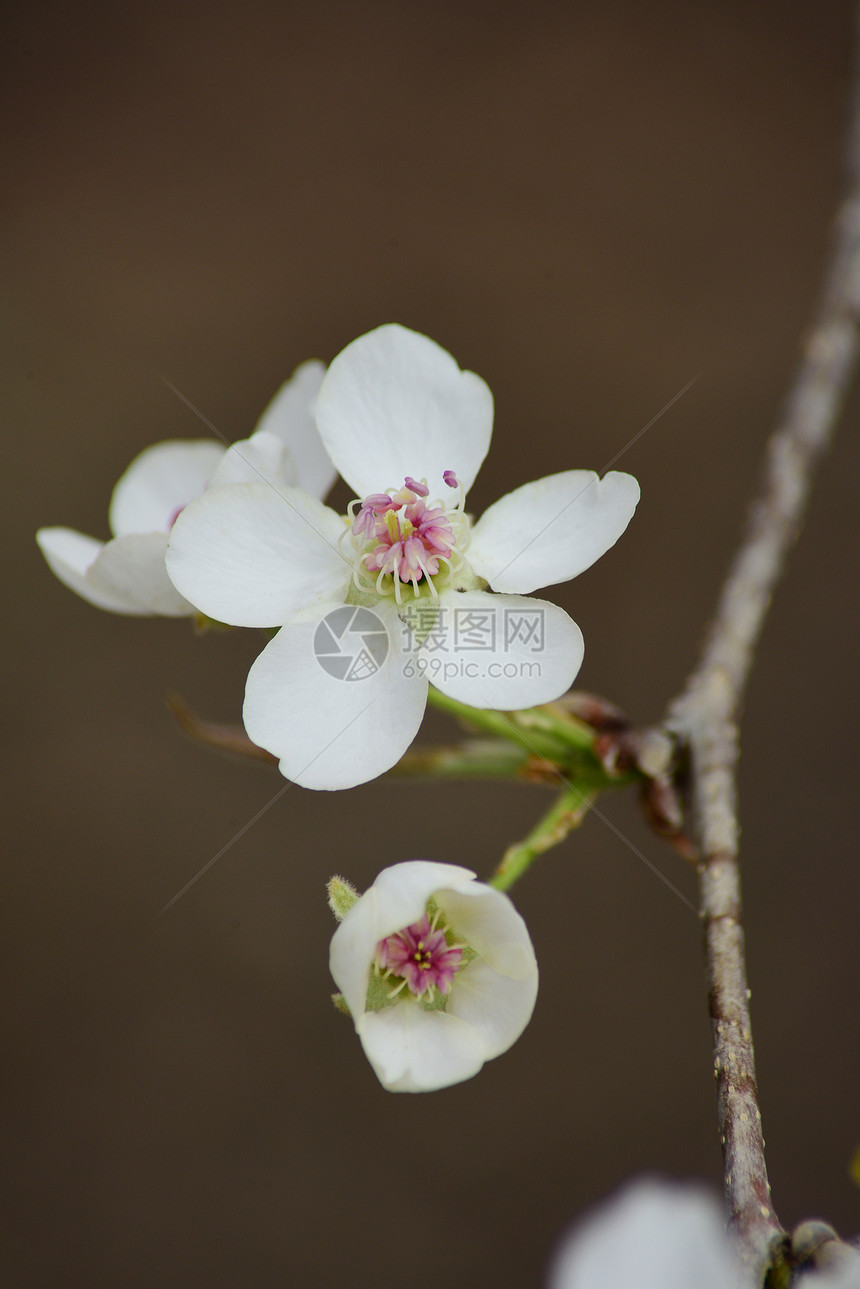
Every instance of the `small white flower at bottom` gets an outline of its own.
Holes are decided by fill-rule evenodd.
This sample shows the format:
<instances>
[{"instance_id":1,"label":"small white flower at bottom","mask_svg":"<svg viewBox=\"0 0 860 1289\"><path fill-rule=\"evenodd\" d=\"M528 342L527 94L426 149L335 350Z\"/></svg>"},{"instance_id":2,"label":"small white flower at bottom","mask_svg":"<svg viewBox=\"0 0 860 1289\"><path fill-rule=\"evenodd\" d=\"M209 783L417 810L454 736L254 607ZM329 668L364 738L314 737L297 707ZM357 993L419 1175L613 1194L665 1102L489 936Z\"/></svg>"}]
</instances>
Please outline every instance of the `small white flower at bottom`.
<instances>
[{"instance_id":1,"label":"small white flower at bottom","mask_svg":"<svg viewBox=\"0 0 860 1289\"><path fill-rule=\"evenodd\" d=\"M505 1052L519 1037L532 1015L537 992L538 969L527 927L507 896L476 880L470 869L418 859L386 868L346 915L333 936L330 957L331 973L348 1007L365 1052L382 1085L392 1091L419 1092L439 1089L473 1077L486 1061Z\"/></svg>"},{"instance_id":2,"label":"small white flower at bottom","mask_svg":"<svg viewBox=\"0 0 860 1289\"><path fill-rule=\"evenodd\" d=\"M598 1207L572 1230L557 1254L549 1278L549 1289L682 1289L741 1289L740 1267L724 1227L720 1207L714 1195L699 1186L648 1178L637 1180Z\"/></svg>"}]
</instances>

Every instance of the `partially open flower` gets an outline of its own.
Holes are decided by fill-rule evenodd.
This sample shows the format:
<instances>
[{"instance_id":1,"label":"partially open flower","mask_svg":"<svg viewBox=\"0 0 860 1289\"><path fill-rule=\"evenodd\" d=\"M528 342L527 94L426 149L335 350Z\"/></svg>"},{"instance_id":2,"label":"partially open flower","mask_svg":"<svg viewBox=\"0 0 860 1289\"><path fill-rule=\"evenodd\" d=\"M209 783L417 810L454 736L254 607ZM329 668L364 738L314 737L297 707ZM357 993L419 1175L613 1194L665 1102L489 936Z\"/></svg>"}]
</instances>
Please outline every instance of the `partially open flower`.
<instances>
[{"instance_id":1,"label":"partially open flower","mask_svg":"<svg viewBox=\"0 0 860 1289\"><path fill-rule=\"evenodd\" d=\"M382 1084L391 1091L432 1091L468 1079L488 1060L505 1052L521 1034L533 1013L539 977L533 949L525 924L507 896L476 880L474 873L461 867L421 860L397 864L382 871L367 892L346 913L331 942L330 969L351 1015L366 1054Z\"/></svg>"},{"instance_id":2,"label":"partially open flower","mask_svg":"<svg viewBox=\"0 0 860 1289\"><path fill-rule=\"evenodd\" d=\"M323 363L311 362L301 365L268 406L251 437L227 448L213 440L167 441L147 447L130 465L113 490L108 519L113 539L105 543L65 527L40 528L36 539L50 568L65 585L99 608L122 614L180 616L194 614L195 608L175 589L165 571L165 551L174 522L188 503L208 490L232 483L268 481L276 487L299 485L320 498L328 491L336 474L322 445L311 412L324 372Z\"/></svg>"}]
</instances>

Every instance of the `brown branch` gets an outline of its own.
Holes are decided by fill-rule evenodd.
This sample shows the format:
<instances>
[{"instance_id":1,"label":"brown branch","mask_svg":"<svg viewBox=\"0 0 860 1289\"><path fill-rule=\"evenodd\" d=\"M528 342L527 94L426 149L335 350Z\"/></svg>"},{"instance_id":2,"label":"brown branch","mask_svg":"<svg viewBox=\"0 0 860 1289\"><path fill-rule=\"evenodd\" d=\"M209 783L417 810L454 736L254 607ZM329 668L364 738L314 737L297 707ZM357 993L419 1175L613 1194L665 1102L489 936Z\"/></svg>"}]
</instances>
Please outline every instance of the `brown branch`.
<instances>
[{"instance_id":1,"label":"brown branch","mask_svg":"<svg viewBox=\"0 0 860 1289\"><path fill-rule=\"evenodd\" d=\"M182 729L195 741L222 752L276 765L278 758L251 741L242 726L208 721L196 715L184 699L176 693L166 695L167 706Z\"/></svg>"},{"instance_id":2,"label":"brown branch","mask_svg":"<svg viewBox=\"0 0 860 1289\"><path fill-rule=\"evenodd\" d=\"M772 594L800 525L815 465L829 442L857 362L860 309L860 91L855 84L848 164L848 190L838 214L833 255L819 307L777 429L769 442L762 491L750 511L745 537L727 577L699 664L679 699L672 704L667 723L688 749L696 838L700 853L700 896L709 980L719 1118L729 1222L753 1279L760 1284L774 1259L780 1260L786 1239L770 1199L756 1083L742 930L736 794L737 726L745 685Z\"/></svg>"}]
</instances>

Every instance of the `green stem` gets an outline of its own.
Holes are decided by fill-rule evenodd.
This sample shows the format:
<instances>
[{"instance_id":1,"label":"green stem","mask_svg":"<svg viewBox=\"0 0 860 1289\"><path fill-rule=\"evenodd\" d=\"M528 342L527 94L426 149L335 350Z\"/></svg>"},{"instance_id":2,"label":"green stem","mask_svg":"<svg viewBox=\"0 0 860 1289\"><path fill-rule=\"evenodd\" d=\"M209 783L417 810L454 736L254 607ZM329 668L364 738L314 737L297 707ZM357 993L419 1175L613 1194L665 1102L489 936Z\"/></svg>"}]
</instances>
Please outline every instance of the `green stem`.
<instances>
[{"instance_id":1,"label":"green stem","mask_svg":"<svg viewBox=\"0 0 860 1289\"><path fill-rule=\"evenodd\" d=\"M412 747L391 770L390 775L400 777L413 776L418 777L472 779L505 779L520 778L527 781L531 776L526 772L530 760L522 749L496 739L466 740L458 745L437 746L428 748Z\"/></svg>"},{"instance_id":2,"label":"green stem","mask_svg":"<svg viewBox=\"0 0 860 1289\"><path fill-rule=\"evenodd\" d=\"M568 764L574 759L586 759L598 770L600 765L592 752L594 733L588 726L550 706L507 712L471 707L450 698L431 685L427 700L435 707L476 728L520 745L533 755L544 756L550 761Z\"/></svg>"},{"instance_id":3,"label":"green stem","mask_svg":"<svg viewBox=\"0 0 860 1289\"><path fill-rule=\"evenodd\" d=\"M509 847L488 884L501 891L507 891L527 870L538 856L559 843L575 828L581 824L598 793L596 789L581 789L569 784L560 794L551 808L535 826L524 840Z\"/></svg>"},{"instance_id":4,"label":"green stem","mask_svg":"<svg viewBox=\"0 0 860 1289\"><path fill-rule=\"evenodd\" d=\"M554 703L550 703L537 707L509 713L510 719L524 730L535 730L554 735L569 749L573 749L583 753L593 754L593 747L595 736L595 729Z\"/></svg>"}]
</instances>

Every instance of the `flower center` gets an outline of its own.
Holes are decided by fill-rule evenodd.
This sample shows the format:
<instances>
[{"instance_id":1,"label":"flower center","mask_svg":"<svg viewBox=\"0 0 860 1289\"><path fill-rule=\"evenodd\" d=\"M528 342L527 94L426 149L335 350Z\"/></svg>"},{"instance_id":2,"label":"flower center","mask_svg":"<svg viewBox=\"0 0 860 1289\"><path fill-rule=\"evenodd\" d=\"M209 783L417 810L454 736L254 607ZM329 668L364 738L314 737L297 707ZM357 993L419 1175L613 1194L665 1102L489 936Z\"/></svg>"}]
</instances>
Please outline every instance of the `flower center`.
<instances>
[{"instance_id":1,"label":"flower center","mask_svg":"<svg viewBox=\"0 0 860 1289\"><path fill-rule=\"evenodd\" d=\"M348 517L351 522L341 540L350 542L354 584L360 592L372 591L381 596L393 594L399 605L404 586L411 586L413 596L418 597L426 587L432 595L438 594L432 580L441 572L454 573L463 565L462 554L468 545L469 521L463 511L464 497L455 473L449 470L443 476L445 484L455 492L455 505L447 507L440 501L427 502L429 491L426 483L407 476L402 488L368 496L363 500L350 503Z\"/></svg>"},{"instance_id":2,"label":"flower center","mask_svg":"<svg viewBox=\"0 0 860 1289\"><path fill-rule=\"evenodd\" d=\"M380 941L377 947L376 968L387 976L400 977L402 982L390 991L389 998L393 998L405 988L416 997L432 1001L436 990L445 996L449 993L455 973L463 964L463 947L449 944L444 929L437 925L441 913L436 909L432 923L426 911L420 920Z\"/></svg>"}]
</instances>

